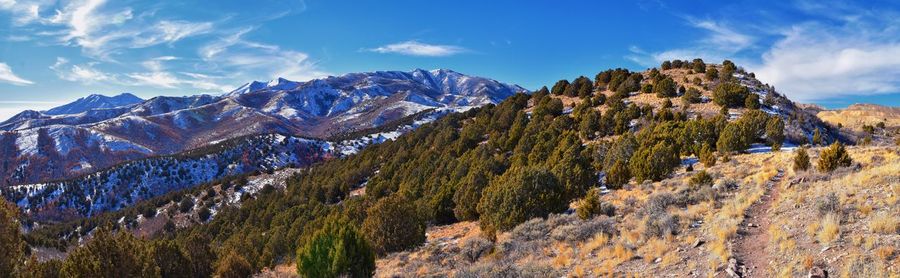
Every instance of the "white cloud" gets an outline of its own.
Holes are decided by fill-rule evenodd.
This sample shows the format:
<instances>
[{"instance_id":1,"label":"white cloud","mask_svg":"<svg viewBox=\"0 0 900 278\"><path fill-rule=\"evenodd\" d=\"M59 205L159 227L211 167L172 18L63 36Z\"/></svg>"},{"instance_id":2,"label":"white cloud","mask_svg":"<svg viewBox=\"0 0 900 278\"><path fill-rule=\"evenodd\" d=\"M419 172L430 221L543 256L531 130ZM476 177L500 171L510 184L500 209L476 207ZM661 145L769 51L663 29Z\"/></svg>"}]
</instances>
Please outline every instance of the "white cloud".
<instances>
[{"instance_id":1,"label":"white cloud","mask_svg":"<svg viewBox=\"0 0 900 278\"><path fill-rule=\"evenodd\" d=\"M304 81L327 76L329 73L320 70L316 63L312 61L306 53L292 50L283 49L279 46L245 40L241 37L253 29L247 28L236 32L232 35L224 37L199 49L199 54L205 63L216 66L216 70L226 73L236 78L268 78L281 77L293 80Z\"/></svg>"},{"instance_id":2,"label":"white cloud","mask_svg":"<svg viewBox=\"0 0 900 278\"><path fill-rule=\"evenodd\" d=\"M871 26L867 28L854 24L836 27L815 23L793 25L768 51L763 54L761 63L748 65L748 69L754 71L760 79L775 86L779 90L795 100L805 101L826 99L835 97L853 95L863 95L900 92L900 32L889 26Z\"/></svg>"},{"instance_id":3,"label":"white cloud","mask_svg":"<svg viewBox=\"0 0 900 278\"><path fill-rule=\"evenodd\" d=\"M79 47L90 57L108 61L114 60L112 56L131 48L144 48L164 44L172 44L187 38L213 32L213 22L196 22L180 20L154 20L151 12L137 15L131 7L122 7L120 2L110 2L106 0L76 0L64 1L38 0L24 1L0 0L0 11L8 11L12 16L14 25L21 26L33 24L44 28L30 34L64 45ZM47 10L56 9L51 16ZM40 16L42 11L46 11L44 17ZM26 34L13 34L21 37Z\"/></svg>"},{"instance_id":4,"label":"white cloud","mask_svg":"<svg viewBox=\"0 0 900 278\"><path fill-rule=\"evenodd\" d=\"M220 85L217 80L222 78L203 74L186 72L176 73L165 71L164 62L179 60L179 58L172 56L162 56L147 60L141 63L149 72L132 72L125 75L130 79L127 85L134 86L149 86L170 89L180 88L185 85L193 88L210 91L223 92L231 89L231 87Z\"/></svg>"},{"instance_id":5,"label":"white cloud","mask_svg":"<svg viewBox=\"0 0 900 278\"><path fill-rule=\"evenodd\" d=\"M126 75L135 80L137 85L144 85L156 87L167 88L177 88L177 85L181 83L176 77L169 73L165 72L149 72L145 73L131 73Z\"/></svg>"},{"instance_id":6,"label":"white cloud","mask_svg":"<svg viewBox=\"0 0 900 278\"><path fill-rule=\"evenodd\" d=\"M94 68L95 63L89 63L81 65L73 65L69 66L69 61L66 59L61 57L57 57L57 61L52 65L49 68L55 72L60 79L75 82L79 82L83 84L92 84L100 82L114 82L117 80L115 76L98 70Z\"/></svg>"},{"instance_id":7,"label":"white cloud","mask_svg":"<svg viewBox=\"0 0 900 278\"><path fill-rule=\"evenodd\" d=\"M422 43L417 41L411 40L387 45L367 50L368 51L380 53L393 53L414 56L425 56L432 57L449 56L465 52L468 50L459 46L447 45L438 45Z\"/></svg>"},{"instance_id":8,"label":"white cloud","mask_svg":"<svg viewBox=\"0 0 900 278\"><path fill-rule=\"evenodd\" d=\"M13 73L12 69L5 63L0 62L0 82L20 86L30 85L34 84L34 82L24 79L20 77Z\"/></svg>"}]
</instances>

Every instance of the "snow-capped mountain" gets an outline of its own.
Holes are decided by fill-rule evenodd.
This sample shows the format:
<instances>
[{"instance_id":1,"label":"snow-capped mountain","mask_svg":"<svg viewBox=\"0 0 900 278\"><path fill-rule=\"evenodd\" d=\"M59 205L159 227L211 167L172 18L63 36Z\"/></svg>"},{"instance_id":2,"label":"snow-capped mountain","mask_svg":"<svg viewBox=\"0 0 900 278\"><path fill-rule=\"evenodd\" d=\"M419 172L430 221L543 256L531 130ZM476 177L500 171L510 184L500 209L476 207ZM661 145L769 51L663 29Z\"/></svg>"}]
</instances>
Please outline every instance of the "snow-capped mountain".
<instances>
[{"instance_id":1,"label":"snow-capped mountain","mask_svg":"<svg viewBox=\"0 0 900 278\"><path fill-rule=\"evenodd\" d=\"M276 133L323 139L377 127L426 110L457 111L500 101L525 89L486 78L470 76L448 70L416 70L409 72L394 71L355 73L302 82L296 82L280 78L267 82L252 82L222 96L201 95L181 97L157 97L135 103L109 107L116 104L105 97L87 97L49 111L25 111L0 124L0 158L7 162L0 165L0 185L32 183L78 176L129 160L151 156L172 154L247 135ZM120 95L115 99L129 99Z\"/></svg>"},{"instance_id":2,"label":"snow-capped mountain","mask_svg":"<svg viewBox=\"0 0 900 278\"><path fill-rule=\"evenodd\" d=\"M51 115L76 114L95 109L100 109L120 107L135 104L143 101L144 100L130 93L123 93L112 97L97 94L93 94L70 103L44 111L44 114Z\"/></svg>"}]
</instances>

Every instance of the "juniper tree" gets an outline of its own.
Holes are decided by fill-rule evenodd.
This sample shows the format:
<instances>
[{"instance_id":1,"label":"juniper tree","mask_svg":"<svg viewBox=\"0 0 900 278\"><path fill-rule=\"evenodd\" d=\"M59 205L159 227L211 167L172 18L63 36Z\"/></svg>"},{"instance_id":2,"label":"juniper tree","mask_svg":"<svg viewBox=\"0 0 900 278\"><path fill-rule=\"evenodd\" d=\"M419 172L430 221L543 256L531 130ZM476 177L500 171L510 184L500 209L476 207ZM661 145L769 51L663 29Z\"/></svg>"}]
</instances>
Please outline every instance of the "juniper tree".
<instances>
[{"instance_id":1,"label":"juniper tree","mask_svg":"<svg viewBox=\"0 0 900 278\"><path fill-rule=\"evenodd\" d=\"M817 165L818 170L824 172L829 172L833 171L839 167L846 167L852 165L852 160L842 143L836 141L826 149L821 152Z\"/></svg>"},{"instance_id":2,"label":"juniper tree","mask_svg":"<svg viewBox=\"0 0 900 278\"><path fill-rule=\"evenodd\" d=\"M302 277L373 277L375 270L375 255L366 239L359 233L355 227L346 220L330 218L322 229L316 232L308 243L297 251L297 264L298 274Z\"/></svg>"}]
</instances>

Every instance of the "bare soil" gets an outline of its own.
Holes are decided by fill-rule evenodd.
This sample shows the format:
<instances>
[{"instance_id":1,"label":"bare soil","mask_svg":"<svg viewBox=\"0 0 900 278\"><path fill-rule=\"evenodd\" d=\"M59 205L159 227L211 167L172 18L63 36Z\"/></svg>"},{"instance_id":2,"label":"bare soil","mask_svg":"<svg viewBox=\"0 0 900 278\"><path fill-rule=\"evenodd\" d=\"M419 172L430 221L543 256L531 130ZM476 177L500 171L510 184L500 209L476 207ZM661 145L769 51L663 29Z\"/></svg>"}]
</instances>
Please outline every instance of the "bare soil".
<instances>
[{"instance_id":1,"label":"bare soil","mask_svg":"<svg viewBox=\"0 0 900 278\"><path fill-rule=\"evenodd\" d=\"M766 185L766 191L760 199L749 208L744 219L739 228L738 232L738 236L732 243L735 249L735 258L737 259L743 277L772 277L772 266L769 264L772 262L766 249L770 244L770 237L768 233L771 222L769 218L772 201L778 198L779 188L779 183L784 174L783 170L779 170L778 174L769 181Z\"/></svg>"}]
</instances>

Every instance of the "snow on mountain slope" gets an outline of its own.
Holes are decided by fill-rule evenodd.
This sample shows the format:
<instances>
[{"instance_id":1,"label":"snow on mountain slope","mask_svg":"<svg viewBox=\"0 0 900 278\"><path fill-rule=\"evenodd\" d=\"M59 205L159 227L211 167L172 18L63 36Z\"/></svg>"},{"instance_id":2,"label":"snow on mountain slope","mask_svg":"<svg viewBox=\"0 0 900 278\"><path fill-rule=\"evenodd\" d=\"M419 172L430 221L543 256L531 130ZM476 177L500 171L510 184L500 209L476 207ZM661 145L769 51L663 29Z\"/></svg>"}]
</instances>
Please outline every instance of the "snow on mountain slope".
<instances>
[{"instance_id":1,"label":"snow on mountain slope","mask_svg":"<svg viewBox=\"0 0 900 278\"><path fill-rule=\"evenodd\" d=\"M71 217L89 216L102 212L119 209L139 201L227 176L257 171L267 171L291 165L300 167L320 161L332 155L326 148L332 145L323 141L273 134L240 138L192 153L173 156L165 156L129 162L112 168L66 181L11 186L0 189L3 197L15 202L27 213L39 219L59 220Z\"/></svg>"},{"instance_id":2,"label":"snow on mountain slope","mask_svg":"<svg viewBox=\"0 0 900 278\"><path fill-rule=\"evenodd\" d=\"M80 113L94 109L113 108L135 104L143 101L144 100L130 93L122 93L122 94L111 97L98 94L93 94L70 103L44 111L44 114L51 115L74 114Z\"/></svg>"},{"instance_id":3,"label":"snow on mountain slope","mask_svg":"<svg viewBox=\"0 0 900 278\"><path fill-rule=\"evenodd\" d=\"M130 95L111 97L92 95L47 112L25 111L0 124L0 157L12 162L0 168L0 185L31 183L74 177L128 160L149 156L172 154L247 135L278 133L317 138L326 138L373 128L430 109L464 109L500 101L525 89L486 78L469 76L449 70L415 70L410 72L388 71L349 74L302 82L297 82L279 78L269 82L251 82L223 96L200 95L180 97L157 97L135 103Z\"/></svg>"}]
</instances>

